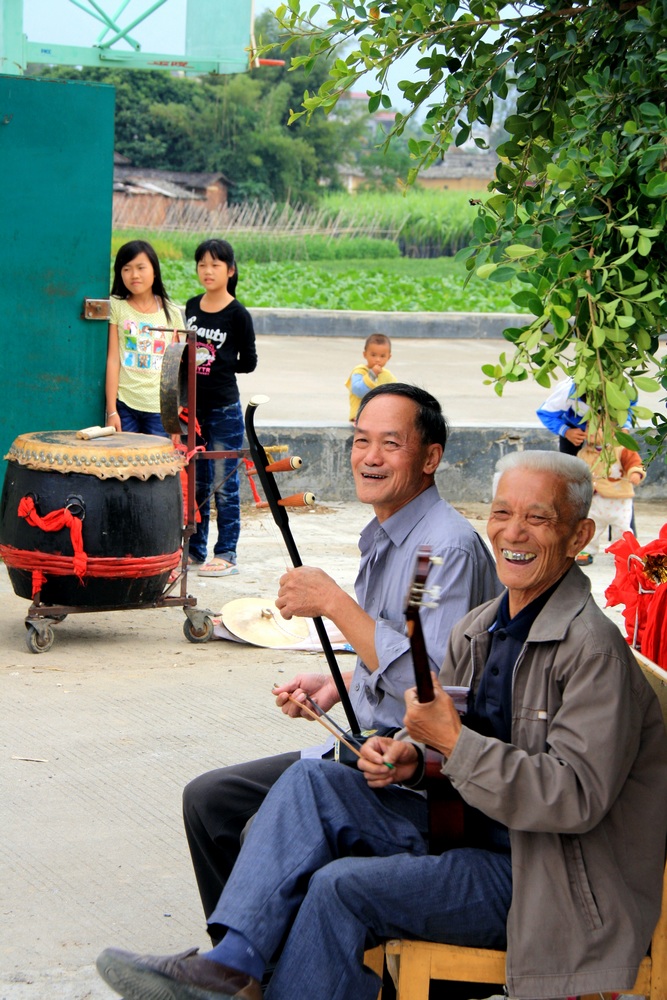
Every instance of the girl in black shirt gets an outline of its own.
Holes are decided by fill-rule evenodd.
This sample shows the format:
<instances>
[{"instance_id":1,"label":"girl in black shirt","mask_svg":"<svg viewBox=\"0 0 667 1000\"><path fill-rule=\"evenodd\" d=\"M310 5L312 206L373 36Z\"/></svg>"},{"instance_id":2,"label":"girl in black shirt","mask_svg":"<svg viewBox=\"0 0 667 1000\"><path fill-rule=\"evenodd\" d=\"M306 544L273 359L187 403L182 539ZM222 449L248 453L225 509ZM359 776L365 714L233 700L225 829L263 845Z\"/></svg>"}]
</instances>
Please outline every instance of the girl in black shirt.
<instances>
[{"instance_id":1,"label":"girl in black shirt","mask_svg":"<svg viewBox=\"0 0 667 1000\"><path fill-rule=\"evenodd\" d=\"M185 309L187 327L197 332L197 400L196 413L208 451L236 451L243 447L244 425L236 374L254 371L257 363L254 328L250 314L234 296L238 274L232 246L224 240L210 239L200 244L195 251L198 278L205 292L188 300ZM236 551L240 529L238 460L197 460L196 464L196 500L201 516L196 532L190 537L189 556L191 564L199 566L198 575L216 577L238 574ZM214 484L218 533L211 559L207 561L207 549L210 508L209 498Z\"/></svg>"}]
</instances>

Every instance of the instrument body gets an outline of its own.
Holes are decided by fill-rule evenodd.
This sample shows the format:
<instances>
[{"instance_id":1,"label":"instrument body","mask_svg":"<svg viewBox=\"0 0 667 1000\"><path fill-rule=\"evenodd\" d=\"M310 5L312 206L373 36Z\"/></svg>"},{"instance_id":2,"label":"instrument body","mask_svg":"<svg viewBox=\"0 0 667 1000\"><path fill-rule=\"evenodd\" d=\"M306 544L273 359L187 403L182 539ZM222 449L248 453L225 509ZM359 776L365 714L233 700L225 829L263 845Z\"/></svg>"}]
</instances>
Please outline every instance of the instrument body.
<instances>
[{"instance_id":1,"label":"instrument body","mask_svg":"<svg viewBox=\"0 0 667 1000\"><path fill-rule=\"evenodd\" d=\"M424 786L427 792L429 811L429 844L431 853L437 854L447 849L465 845L465 805L462 798L442 772L443 754L427 746L425 756ZM429 702L435 700L433 681L420 618L420 610L428 593L426 589L426 583L432 560L430 547L422 546L417 553L413 582L407 597L405 613L413 660L418 702Z\"/></svg>"}]
</instances>

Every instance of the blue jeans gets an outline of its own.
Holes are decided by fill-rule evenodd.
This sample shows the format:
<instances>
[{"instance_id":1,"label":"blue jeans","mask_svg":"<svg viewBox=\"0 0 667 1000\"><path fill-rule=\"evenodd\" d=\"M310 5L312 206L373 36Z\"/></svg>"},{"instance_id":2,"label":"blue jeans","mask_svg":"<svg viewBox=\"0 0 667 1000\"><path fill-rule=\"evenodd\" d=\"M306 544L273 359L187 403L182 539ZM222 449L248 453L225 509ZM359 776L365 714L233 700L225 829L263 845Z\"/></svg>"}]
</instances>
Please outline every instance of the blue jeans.
<instances>
[{"instance_id":1,"label":"blue jeans","mask_svg":"<svg viewBox=\"0 0 667 1000\"><path fill-rule=\"evenodd\" d=\"M122 431L157 435L165 437L169 437L162 424L160 413L140 411L130 407L120 400L116 400L116 409L121 422Z\"/></svg>"},{"instance_id":2,"label":"blue jeans","mask_svg":"<svg viewBox=\"0 0 667 1000\"><path fill-rule=\"evenodd\" d=\"M409 937L491 948L506 947L506 921L512 894L510 855L469 848L449 850L441 855L428 855L425 837L427 818L426 800L412 792L395 788L372 791L360 771L334 762L305 759L294 763L273 786L251 827L228 882L209 921L209 928L230 927L247 937L267 961L285 941L266 996L268 1000L375 1000L380 984L378 977L363 965L363 950L383 939Z\"/></svg>"},{"instance_id":3,"label":"blue jeans","mask_svg":"<svg viewBox=\"0 0 667 1000\"><path fill-rule=\"evenodd\" d=\"M210 514L210 496L213 486L216 504L218 536L213 549L214 556L236 564L236 552L240 530L240 512L238 459L214 460L197 459L195 464L196 474L196 501L201 517L196 532L190 537L189 554L198 562L206 562ZM243 448L244 426L241 404L237 402L227 406L214 409L203 417L199 415L202 437L208 451L234 451Z\"/></svg>"}]
</instances>

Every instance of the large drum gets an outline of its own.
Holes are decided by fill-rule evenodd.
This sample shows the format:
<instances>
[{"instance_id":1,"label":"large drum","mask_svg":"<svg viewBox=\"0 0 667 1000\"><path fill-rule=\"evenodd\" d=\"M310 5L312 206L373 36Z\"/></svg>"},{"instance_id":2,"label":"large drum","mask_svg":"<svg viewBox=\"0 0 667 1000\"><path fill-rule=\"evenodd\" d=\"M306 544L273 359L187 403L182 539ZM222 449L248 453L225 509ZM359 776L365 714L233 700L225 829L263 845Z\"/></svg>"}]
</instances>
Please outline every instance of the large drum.
<instances>
[{"instance_id":1,"label":"large drum","mask_svg":"<svg viewBox=\"0 0 667 1000\"><path fill-rule=\"evenodd\" d=\"M80 440L72 430L23 434L15 440L6 456L8 463L0 505L0 554L4 558L15 593L29 599L39 595L39 604L113 608L154 602L164 590L171 570L179 564L183 521L183 505L179 475L184 459L167 438L126 432L91 440Z\"/></svg>"}]
</instances>

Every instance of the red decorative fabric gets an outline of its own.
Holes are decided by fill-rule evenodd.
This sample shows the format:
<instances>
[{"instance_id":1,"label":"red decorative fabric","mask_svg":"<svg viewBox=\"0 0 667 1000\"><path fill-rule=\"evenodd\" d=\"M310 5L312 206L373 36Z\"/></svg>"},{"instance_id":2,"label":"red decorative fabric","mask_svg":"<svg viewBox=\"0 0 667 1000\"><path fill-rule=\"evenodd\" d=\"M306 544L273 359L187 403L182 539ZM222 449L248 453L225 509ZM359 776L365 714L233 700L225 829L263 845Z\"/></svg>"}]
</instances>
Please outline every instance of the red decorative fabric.
<instances>
[{"instance_id":1,"label":"red decorative fabric","mask_svg":"<svg viewBox=\"0 0 667 1000\"><path fill-rule=\"evenodd\" d=\"M658 586L649 605L644 632L642 638L641 653L664 669L667 669L667 582Z\"/></svg>"},{"instance_id":2,"label":"red decorative fabric","mask_svg":"<svg viewBox=\"0 0 667 1000\"><path fill-rule=\"evenodd\" d=\"M660 655L667 656L667 636L662 637L662 627L659 616L665 617L664 612L667 608L663 591L664 586L649 577L645 571L645 559L651 556L667 556L667 523L661 529L658 538L642 546L631 532L625 532L622 538L612 544L606 550L614 555L616 572L614 579L605 592L608 606L626 605L622 613L625 621L627 641L659 664L659 659L647 652L645 635L650 615L651 625L648 641L654 654L661 646L665 651ZM657 592L661 591L658 601L653 608Z\"/></svg>"},{"instance_id":3,"label":"red decorative fabric","mask_svg":"<svg viewBox=\"0 0 667 1000\"><path fill-rule=\"evenodd\" d=\"M182 553L180 548L174 552L145 557L88 557L85 577L90 578L129 578L136 579L155 576L171 570L180 564ZM6 545L0 545L0 554L8 567L33 572L33 596L40 590L47 575L62 576L76 575L85 584L75 569L76 556L72 557L32 550L22 550Z\"/></svg>"},{"instance_id":4,"label":"red decorative fabric","mask_svg":"<svg viewBox=\"0 0 667 1000\"><path fill-rule=\"evenodd\" d=\"M183 468L180 472L184 509L183 523L187 525L189 516L188 507L188 479L187 468ZM178 450L184 453L187 464L189 464L197 452L202 452L206 450L203 445L197 446L190 452L188 452L186 445L182 443L174 445ZM182 407L179 412L179 417L185 424L189 424L189 412L187 407ZM195 416L195 433L201 438L201 427L197 418ZM201 522L201 515L199 509L195 505L195 523Z\"/></svg>"},{"instance_id":5,"label":"red decorative fabric","mask_svg":"<svg viewBox=\"0 0 667 1000\"><path fill-rule=\"evenodd\" d=\"M250 459L244 457L243 460L248 480L256 506L268 506L267 502L263 502L256 487L253 477L256 472L254 462Z\"/></svg>"},{"instance_id":6,"label":"red decorative fabric","mask_svg":"<svg viewBox=\"0 0 667 1000\"><path fill-rule=\"evenodd\" d=\"M68 527L74 554L72 561L72 572L82 581L87 569L87 556L83 548L82 531L82 521L76 517L66 508L53 511L43 517L37 514L33 497L27 496L19 500L18 511L18 516L23 518L32 526L38 527L45 532L54 532ZM45 581L45 572L42 566L33 570L33 595L39 591Z\"/></svg>"}]
</instances>

